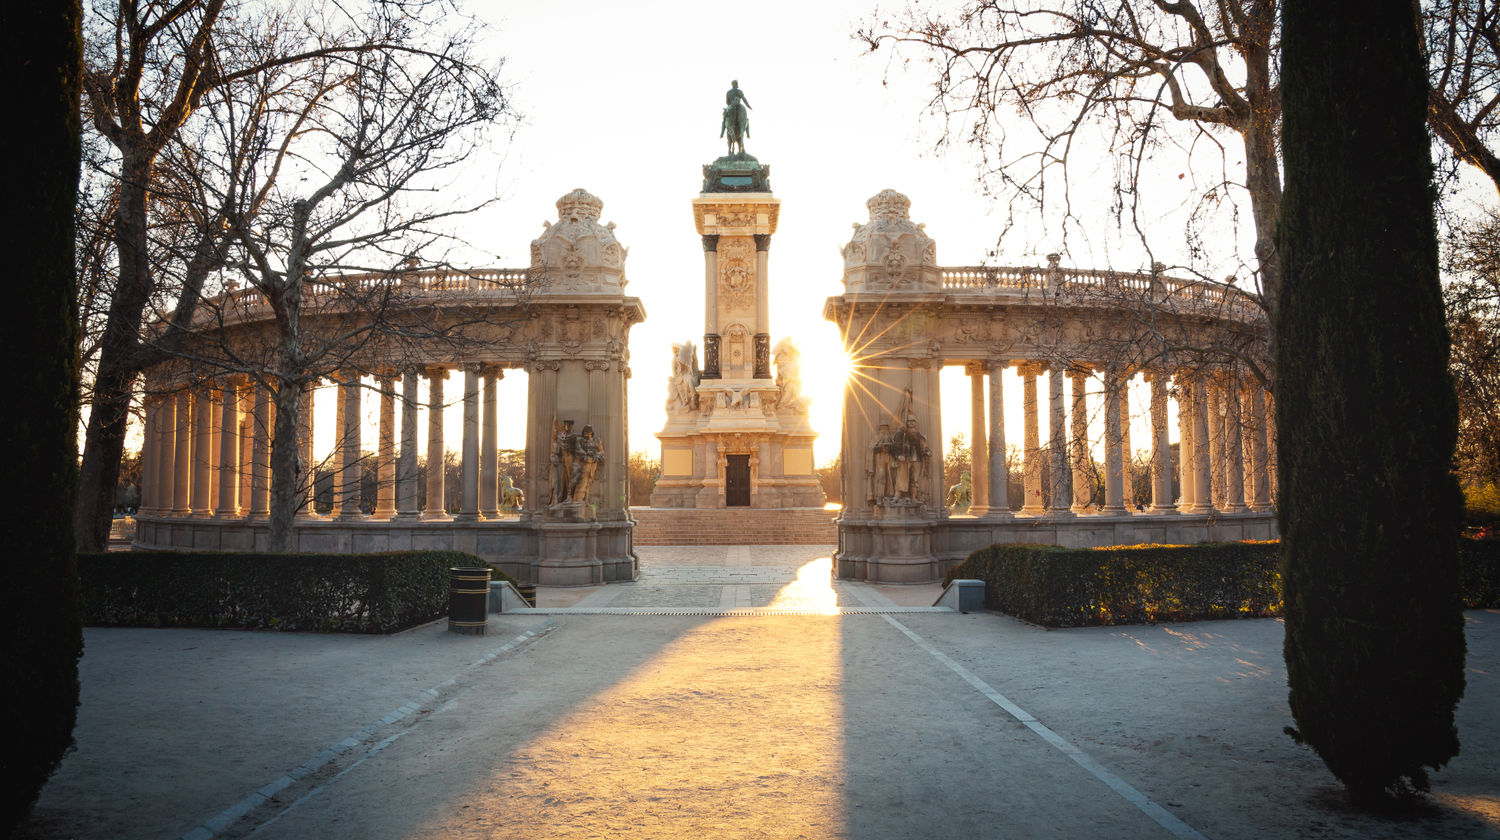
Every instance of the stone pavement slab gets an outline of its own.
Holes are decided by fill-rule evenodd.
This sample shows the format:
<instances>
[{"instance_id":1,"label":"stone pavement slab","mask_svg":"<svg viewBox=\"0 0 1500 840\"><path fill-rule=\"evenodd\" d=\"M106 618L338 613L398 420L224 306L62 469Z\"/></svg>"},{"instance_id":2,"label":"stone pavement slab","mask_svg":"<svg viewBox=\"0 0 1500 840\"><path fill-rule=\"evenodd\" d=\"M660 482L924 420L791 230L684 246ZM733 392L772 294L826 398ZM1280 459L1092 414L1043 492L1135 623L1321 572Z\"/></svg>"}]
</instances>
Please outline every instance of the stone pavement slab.
<instances>
[{"instance_id":1,"label":"stone pavement slab","mask_svg":"<svg viewBox=\"0 0 1500 840\"><path fill-rule=\"evenodd\" d=\"M649 837L925 838L964 837L1170 838L1303 837L1362 839L1500 837L1500 611L1468 612L1469 687L1457 717L1464 753L1435 776L1431 813L1423 818L1386 821L1347 811L1322 763L1279 731L1288 722L1279 620L1045 631L995 614L899 611L888 589L818 578L819 551L808 557L749 547L746 552L672 556L678 576L642 555L664 602L712 611L743 596L758 614L594 614L565 610L492 616L489 636L457 637L439 622L389 637L170 630L89 629L77 745L46 789L24 837L488 838ZM785 568L781 584L697 576L713 566ZM776 597L800 599L806 610L776 612ZM638 583L599 588L598 593L649 591Z\"/></svg>"}]
</instances>

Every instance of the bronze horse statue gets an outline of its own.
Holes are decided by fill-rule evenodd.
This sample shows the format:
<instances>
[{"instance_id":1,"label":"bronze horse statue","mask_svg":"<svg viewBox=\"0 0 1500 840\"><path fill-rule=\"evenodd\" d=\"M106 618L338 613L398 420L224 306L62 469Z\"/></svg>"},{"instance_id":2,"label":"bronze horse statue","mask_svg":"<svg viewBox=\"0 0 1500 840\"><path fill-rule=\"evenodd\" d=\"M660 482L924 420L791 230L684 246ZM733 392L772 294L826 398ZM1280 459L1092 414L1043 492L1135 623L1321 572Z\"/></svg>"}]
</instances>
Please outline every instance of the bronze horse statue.
<instances>
[{"instance_id":1,"label":"bronze horse statue","mask_svg":"<svg viewBox=\"0 0 1500 840\"><path fill-rule=\"evenodd\" d=\"M721 137L727 136L729 154L745 154L744 139L749 137L748 118L747 110L750 106L747 99L735 80L726 95L726 106L723 110L721 125Z\"/></svg>"}]
</instances>

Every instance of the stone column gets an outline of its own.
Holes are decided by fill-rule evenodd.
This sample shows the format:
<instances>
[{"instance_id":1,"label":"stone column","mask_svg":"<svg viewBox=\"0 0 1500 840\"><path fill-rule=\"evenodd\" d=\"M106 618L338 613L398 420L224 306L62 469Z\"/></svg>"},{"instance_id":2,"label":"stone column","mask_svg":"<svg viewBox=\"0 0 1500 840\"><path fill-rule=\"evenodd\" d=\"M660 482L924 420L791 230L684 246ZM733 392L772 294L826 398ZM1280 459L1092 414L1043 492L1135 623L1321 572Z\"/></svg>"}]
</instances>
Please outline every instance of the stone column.
<instances>
[{"instance_id":1,"label":"stone column","mask_svg":"<svg viewBox=\"0 0 1500 840\"><path fill-rule=\"evenodd\" d=\"M402 373L402 417L401 446L396 476L397 494L397 518L410 519L419 517L417 499L418 411L420 400L418 373L414 370L408 370Z\"/></svg>"},{"instance_id":2,"label":"stone column","mask_svg":"<svg viewBox=\"0 0 1500 840\"><path fill-rule=\"evenodd\" d=\"M1224 430L1225 444L1225 511L1232 513L1248 511L1244 497L1244 476L1243 445L1244 435L1241 421L1240 386L1237 377L1230 375L1225 381L1222 393L1225 406Z\"/></svg>"},{"instance_id":3,"label":"stone column","mask_svg":"<svg viewBox=\"0 0 1500 840\"><path fill-rule=\"evenodd\" d=\"M753 379L772 379L770 367L769 298L768 271L769 246L771 239L771 234L756 234L754 238L756 249L757 276L756 281L756 332L753 339L754 351Z\"/></svg>"},{"instance_id":4,"label":"stone column","mask_svg":"<svg viewBox=\"0 0 1500 840\"><path fill-rule=\"evenodd\" d=\"M271 404L271 391L263 384L258 384L254 389L254 403L253 408L254 436L252 454L251 487L248 517L253 518L268 518L269 512L270 467L269 463L270 449L273 438L274 413Z\"/></svg>"},{"instance_id":5,"label":"stone column","mask_svg":"<svg viewBox=\"0 0 1500 840\"><path fill-rule=\"evenodd\" d=\"M1067 468L1066 445L1066 420L1064 402L1064 367L1053 364L1049 370L1049 412L1050 416L1049 435L1051 496L1048 506L1048 513L1054 515L1069 513L1072 501L1071 484Z\"/></svg>"},{"instance_id":6,"label":"stone column","mask_svg":"<svg viewBox=\"0 0 1500 840\"><path fill-rule=\"evenodd\" d=\"M1277 501L1279 490L1277 431L1276 416L1274 404L1274 396L1272 392L1261 389L1265 402L1265 409L1263 413L1267 444L1268 491L1267 498L1270 505L1274 507Z\"/></svg>"},{"instance_id":7,"label":"stone column","mask_svg":"<svg viewBox=\"0 0 1500 840\"><path fill-rule=\"evenodd\" d=\"M1195 513L1209 513L1213 511L1211 496L1212 485L1210 455L1211 454L1208 421L1207 387L1205 377L1195 376L1192 381L1194 410L1193 415L1194 462L1196 474L1195 483Z\"/></svg>"},{"instance_id":8,"label":"stone column","mask_svg":"<svg viewBox=\"0 0 1500 840\"><path fill-rule=\"evenodd\" d=\"M193 468L191 516L195 518L212 518L212 460L210 454L213 441L213 402L211 390L205 385L196 389L193 414L192 463Z\"/></svg>"},{"instance_id":9,"label":"stone column","mask_svg":"<svg viewBox=\"0 0 1500 840\"><path fill-rule=\"evenodd\" d=\"M1208 445L1209 472L1211 487L1211 503L1215 509L1223 509L1227 504L1225 466L1227 459L1226 430L1223 373L1216 373L1204 378L1207 401Z\"/></svg>"},{"instance_id":10,"label":"stone column","mask_svg":"<svg viewBox=\"0 0 1500 840\"><path fill-rule=\"evenodd\" d=\"M422 519L448 519L445 509L444 488L443 396L446 367L432 366L425 369L429 380L429 388L427 458L427 497Z\"/></svg>"},{"instance_id":11,"label":"stone column","mask_svg":"<svg viewBox=\"0 0 1500 840\"><path fill-rule=\"evenodd\" d=\"M1088 436L1088 415L1086 389L1091 373L1088 369L1070 369L1066 374L1072 383L1071 430L1070 451L1072 494L1072 503L1069 509L1075 513L1086 513L1092 500L1093 490L1093 475L1090 442Z\"/></svg>"},{"instance_id":12,"label":"stone column","mask_svg":"<svg viewBox=\"0 0 1500 840\"><path fill-rule=\"evenodd\" d=\"M1127 511L1134 512L1136 508L1135 498L1134 459L1131 437L1132 414L1130 408L1130 398L1132 375L1121 373L1118 396L1121 425L1120 436L1123 468L1122 483L1123 503Z\"/></svg>"},{"instance_id":13,"label":"stone column","mask_svg":"<svg viewBox=\"0 0 1500 840\"><path fill-rule=\"evenodd\" d=\"M987 372L984 362L966 364L966 371L971 383L971 479L972 495L969 513L978 516L988 512L990 504L988 433L984 387Z\"/></svg>"},{"instance_id":14,"label":"stone column","mask_svg":"<svg viewBox=\"0 0 1500 840\"><path fill-rule=\"evenodd\" d=\"M361 509L363 464L362 459L362 438L363 422L361 377L357 371L349 371L342 389L344 420L342 429L343 445L343 455L341 467L342 507L340 519L365 519Z\"/></svg>"},{"instance_id":15,"label":"stone column","mask_svg":"<svg viewBox=\"0 0 1500 840\"><path fill-rule=\"evenodd\" d=\"M993 517L1010 517L1009 484L1009 473L1005 432L1002 375L1008 363L1000 361L990 361L988 365L989 387L989 419L988 456L988 509L985 516Z\"/></svg>"},{"instance_id":16,"label":"stone column","mask_svg":"<svg viewBox=\"0 0 1500 840\"><path fill-rule=\"evenodd\" d=\"M301 394L297 397L300 401L298 439L298 459L301 466L299 479L303 481L303 502L298 516L305 518L317 518L314 500L317 464L314 453L315 409L315 395L318 384L316 380L308 380L303 386Z\"/></svg>"},{"instance_id":17,"label":"stone column","mask_svg":"<svg viewBox=\"0 0 1500 840\"><path fill-rule=\"evenodd\" d=\"M503 370L496 365L487 365L484 370L482 418L483 431L481 445L479 498L480 514L487 519L499 517L498 458L498 414L497 383L503 376Z\"/></svg>"},{"instance_id":18,"label":"stone column","mask_svg":"<svg viewBox=\"0 0 1500 840\"><path fill-rule=\"evenodd\" d=\"M215 512L216 518L232 518L239 516L239 502L238 498L239 480L239 399L237 384L233 381L226 381L221 392L220 439L219 457L218 496Z\"/></svg>"},{"instance_id":19,"label":"stone column","mask_svg":"<svg viewBox=\"0 0 1500 840\"><path fill-rule=\"evenodd\" d=\"M719 235L702 235L705 263L705 319L703 379L721 379L720 343L717 294L718 286L717 249ZM547 505L543 501L542 508Z\"/></svg>"},{"instance_id":20,"label":"stone column","mask_svg":"<svg viewBox=\"0 0 1500 840\"><path fill-rule=\"evenodd\" d=\"M335 413L334 424L335 434L332 451L330 452L331 470L331 495L329 517L335 519L341 518L344 511L344 495L346 474L345 465L351 461L346 458L345 446L346 440L346 387L342 381L343 372L336 372L339 378L335 380Z\"/></svg>"},{"instance_id":21,"label":"stone column","mask_svg":"<svg viewBox=\"0 0 1500 840\"><path fill-rule=\"evenodd\" d=\"M159 452L157 444L159 413L159 400L146 393L142 399L143 427L142 447L140 452L141 478L139 483L140 497L137 516L154 513L154 496L159 485L156 473Z\"/></svg>"},{"instance_id":22,"label":"stone column","mask_svg":"<svg viewBox=\"0 0 1500 840\"><path fill-rule=\"evenodd\" d=\"M1046 509L1043 503L1042 480L1044 465L1039 439L1039 404L1036 379L1039 371L1039 365L1027 363L1020 366L1020 372L1023 378L1024 445L1024 460L1023 465L1025 498L1020 512L1025 515L1042 515Z\"/></svg>"},{"instance_id":23,"label":"stone column","mask_svg":"<svg viewBox=\"0 0 1500 840\"><path fill-rule=\"evenodd\" d=\"M376 501L372 514L374 518L388 520L396 514L394 469L395 449L395 402L394 377L389 371L383 371L376 377L380 395L380 405L378 427L378 448L376 462Z\"/></svg>"},{"instance_id":24,"label":"stone column","mask_svg":"<svg viewBox=\"0 0 1500 840\"><path fill-rule=\"evenodd\" d=\"M239 467L240 477L238 489L238 502L242 516L248 516L250 511L253 482L253 451L256 438L254 416L254 394L257 386L254 379L247 377L242 380L239 390Z\"/></svg>"},{"instance_id":25,"label":"stone column","mask_svg":"<svg viewBox=\"0 0 1500 840\"><path fill-rule=\"evenodd\" d=\"M220 427L223 405L223 391L217 386L208 387L210 406L210 441L206 452L209 465L209 509L211 517L218 506L220 469Z\"/></svg>"},{"instance_id":26,"label":"stone column","mask_svg":"<svg viewBox=\"0 0 1500 840\"><path fill-rule=\"evenodd\" d=\"M1180 495L1178 510L1185 513L1193 511L1197 504L1196 482L1197 474L1195 459L1193 388L1191 374L1185 371L1178 371L1173 382L1178 402L1179 426L1179 453L1178 460Z\"/></svg>"},{"instance_id":27,"label":"stone column","mask_svg":"<svg viewBox=\"0 0 1500 840\"><path fill-rule=\"evenodd\" d=\"M193 445L193 419L194 395L191 390L185 389L178 392L176 397L174 459L175 465L173 489L172 516L185 517L192 513Z\"/></svg>"},{"instance_id":28,"label":"stone column","mask_svg":"<svg viewBox=\"0 0 1500 840\"><path fill-rule=\"evenodd\" d=\"M1266 409L1265 390L1255 381L1247 386L1246 395L1251 414L1251 424L1248 431L1250 445L1252 497L1251 510L1258 512L1272 511L1268 463L1267 428L1270 422Z\"/></svg>"},{"instance_id":29,"label":"stone column","mask_svg":"<svg viewBox=\"0 0 1500 840\"><path fill-rule=\"evenodd\" d=\"M1123 442L1122 438L1121 393L1124 384L1117 367L1106 368L1104 393L1105 409L1105 501L1103 512L1107 514L1123 514L1127 511L1124 499L1124 471L1122 454Z\"/></svg>"},{"instance_id":30,"label":"stone column","mask_svg":"<svg viewBox=\"0 0 1500 840\"><path fill-rule=\"evenodd\" d=\"M463 428L461 472L461 491L460 510L455 521L476 521L479 515L479 473L480 367L475 364L464 365Z\"/></svg>"},{"instance_id":31,"label":"stone column","mask_svg":"<svg viewBox=\"0 0 1500 840\"><path fill-rule=\"evenodd\" d=\"M1177 511L1171 489L1172 485L1170 445L1168 426L1168 398L1167 373L1160 371L1152 371L1145 374L1150 387L1150 415L1152 434L1151 476L1152 482L1152 501L1150 512L1159 514Z\"/></svg>"}]
</instances>

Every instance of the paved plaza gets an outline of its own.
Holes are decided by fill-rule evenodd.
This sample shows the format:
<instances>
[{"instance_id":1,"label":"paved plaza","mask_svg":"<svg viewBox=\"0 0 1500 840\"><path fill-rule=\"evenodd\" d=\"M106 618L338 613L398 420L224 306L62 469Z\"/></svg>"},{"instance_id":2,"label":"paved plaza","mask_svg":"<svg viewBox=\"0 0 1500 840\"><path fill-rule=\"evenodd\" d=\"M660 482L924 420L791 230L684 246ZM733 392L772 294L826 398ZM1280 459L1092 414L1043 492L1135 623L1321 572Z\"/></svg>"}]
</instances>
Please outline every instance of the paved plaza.
<instances>
[{"instance_id":1,"label":"paved plaza","mask_svg":"<svg viewBox=\"0 0 1500 840\"><path fill-rule=\"evenodd\" d=\"M491 616L488 636L460 637L438 622L386 637L230 631L95 628L87 630L77 747L45 789L25 838L881 838L1500 838L1500 611L1468 611L1468 689L1457 715L1463 754L1435 776L1430 809L1417 817L1381 821L1349 811L1320 761L1288 739L1281 622L1257 620L1047 631L999 615L934 609L938 586L879 586L829 579L829 546L640 547L642 574L636 583L540 591L538 611Z\"/></svg>"}]
</instances>

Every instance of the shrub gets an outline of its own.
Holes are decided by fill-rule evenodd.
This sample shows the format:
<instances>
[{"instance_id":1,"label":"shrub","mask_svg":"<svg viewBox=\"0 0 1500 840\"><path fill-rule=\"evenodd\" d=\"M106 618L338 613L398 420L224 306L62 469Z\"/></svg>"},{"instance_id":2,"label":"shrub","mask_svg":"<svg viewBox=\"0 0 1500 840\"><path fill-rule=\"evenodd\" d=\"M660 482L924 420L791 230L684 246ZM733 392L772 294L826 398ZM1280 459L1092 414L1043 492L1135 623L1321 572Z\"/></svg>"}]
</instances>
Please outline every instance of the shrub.
<instances>
[{"instance_id":1,"label":"shrub","mask_svg":"<svg viewBox=\"0 0 1500 840\"><path fill-rule=\"evenodd\" d=\"M1040 625L1061 627L1266 616L1279 614L1281 604L1276 543L1248 542L1173 546L1156 545L1083 549L1035 545L995 545L975 552L951 571L947 579L974 578L986 581L986 606Z\"/></svg>"},{"instance_id":2,"label":"shrub","mask_svg":"<svg viewBox=\"0 0 1500 840\"><path fill-rule=\"evenodd\" d=\"M976 551L948 573L945 583L962 577L986 581L986 607L1050 628L1282 615L1283 585L1278 566L1277 541L1166 546L1153 545L1091 549L1072 549L1043 545L996 545ZM1466 608L1500 608L1500 540L1461 539L1459 549L1463 603Z\"/></svg>"},{"instance_id":3,"label":"shrub","mask_svg":"<svg viewBox=\"0 0 1500 840\"><path fill-rule=\"evenodd\" d=\"M140 552L79 555L85 622L90 625L172 627L227 627L326 632L389 633L435 619L448 611L449 567L488 565L475 555L452 551L420 551L378 554L280 554ZM511 579L492 566L492 580Z\"/></svg>"}]
</instances>

